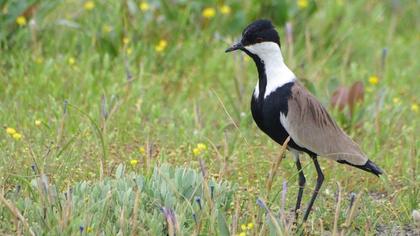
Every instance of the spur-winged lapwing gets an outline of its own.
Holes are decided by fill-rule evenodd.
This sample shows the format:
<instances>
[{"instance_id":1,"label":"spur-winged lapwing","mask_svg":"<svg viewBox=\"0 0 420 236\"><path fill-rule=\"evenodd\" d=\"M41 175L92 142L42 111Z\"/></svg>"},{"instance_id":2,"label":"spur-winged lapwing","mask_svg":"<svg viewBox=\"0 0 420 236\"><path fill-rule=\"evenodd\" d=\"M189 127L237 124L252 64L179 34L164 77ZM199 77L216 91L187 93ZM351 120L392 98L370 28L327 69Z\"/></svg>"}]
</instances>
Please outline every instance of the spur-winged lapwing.
<instances>
[{"instance_id":1,"label":"spur-winged lapwing","mask_svg":"<svg viewBox=\"0 0 420 236\"><path fill-rule=\"evenodd\" d=\"M295 217L298 217L304 186L306 181L298 155L303 152L308 154L312 159L318 175L316 185L302 221L306 221L322 184L324 179L322 171L317 160L317 156L322 156L340 163L344 163L372 173L378 176L384 172L367 157L353 140L341 130L320 102L298 82L296 76L285 64L281 51L279 36L272 23L268 20L257 20L245 28L240 41L227 49L226 53L237 50L243 51L252 58L256 65L259 79L254 90L251 102L252 115L258 127L271 138L279 144L283 144L289 135L290 139L287 148L293 153L299 174L299 188L295 210Z\"/></svg>"}]
</instances>

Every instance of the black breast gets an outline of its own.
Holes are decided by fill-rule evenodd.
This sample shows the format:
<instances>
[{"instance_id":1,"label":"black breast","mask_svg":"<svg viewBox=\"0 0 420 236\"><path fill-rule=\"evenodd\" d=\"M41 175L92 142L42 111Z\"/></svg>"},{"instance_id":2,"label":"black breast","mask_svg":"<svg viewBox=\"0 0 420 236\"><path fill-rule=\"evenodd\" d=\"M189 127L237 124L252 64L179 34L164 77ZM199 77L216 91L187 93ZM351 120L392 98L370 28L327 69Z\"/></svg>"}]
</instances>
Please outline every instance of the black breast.
<instances>
[{"instance_id":1,"label":"black breast","mask_svg":"<svg viewBox=\"0 0 420 236\"><path fill-rule=\"evenodd\" d=\"M285 129L282 125L280 121L280 115L281 113L287 116L288 108L288 100L291 95L291 89L295 82L290 82L278 88L264 99L264 94L259 94L258 98L252 95L251 106L252 116L258 127L272 139L281 145L282 145L289 135ZM311 152L299 146L291 139L289 142L288 146L294 149L306 152Z\"/></svg>"}]
</instances>

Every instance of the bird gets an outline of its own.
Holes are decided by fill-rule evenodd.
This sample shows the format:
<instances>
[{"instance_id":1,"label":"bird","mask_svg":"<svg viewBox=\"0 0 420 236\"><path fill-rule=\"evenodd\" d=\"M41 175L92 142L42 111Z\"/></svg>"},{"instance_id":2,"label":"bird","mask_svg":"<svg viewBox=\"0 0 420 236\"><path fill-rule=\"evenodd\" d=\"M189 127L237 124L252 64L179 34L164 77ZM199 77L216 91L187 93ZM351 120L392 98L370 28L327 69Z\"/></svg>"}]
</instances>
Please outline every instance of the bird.
<instances>
[{"instance_id":1,"label":"bird","mask_svg":"<svg viewBox=\"0 0 420 236\"><path fill-rule=\"evenodd\" d=\"M324 180L324 176L317 157L324 157L342 164L346 164L371 173L379 177L384 171L368 158L357 144L343 131L329 114L326 109L298 80L296 76L285 63L282 55L279 35L271 21L266 19L260 19L251 23L243 30L241 39L225 50L225 52L242 51L252 58L256 66L258 74L258 80L251 98L251 110L252 116L258 128L276 142L281 145L290 137L287 148L293 155L298 174L298 182L299 186L295 209L295 219L297 221L306 180L300 160L300 155L306 153L311 158L317 173L317 178L315 187L303 217L303 222L306 222L322 185Z\"/></svg>"}]
</instances>

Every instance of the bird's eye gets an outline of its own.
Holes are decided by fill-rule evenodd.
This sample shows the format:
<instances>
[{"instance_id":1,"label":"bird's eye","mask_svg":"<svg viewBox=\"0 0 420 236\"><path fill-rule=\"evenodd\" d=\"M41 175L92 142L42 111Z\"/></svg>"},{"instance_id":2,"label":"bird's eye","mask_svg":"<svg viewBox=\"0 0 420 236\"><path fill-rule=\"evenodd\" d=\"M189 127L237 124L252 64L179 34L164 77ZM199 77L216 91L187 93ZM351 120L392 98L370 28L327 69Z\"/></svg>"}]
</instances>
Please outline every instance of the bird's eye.
<instances>
[{"instance_id":1,"label":"bird's eye","mask_svg":"<svg viewBox=\"0 0 420 236\"><path fill-rule=\"evenodd\" d=\"M264 40L260 37L257 37L256 40L257 43L260 43Z\"/></svg>"}]
</instances>

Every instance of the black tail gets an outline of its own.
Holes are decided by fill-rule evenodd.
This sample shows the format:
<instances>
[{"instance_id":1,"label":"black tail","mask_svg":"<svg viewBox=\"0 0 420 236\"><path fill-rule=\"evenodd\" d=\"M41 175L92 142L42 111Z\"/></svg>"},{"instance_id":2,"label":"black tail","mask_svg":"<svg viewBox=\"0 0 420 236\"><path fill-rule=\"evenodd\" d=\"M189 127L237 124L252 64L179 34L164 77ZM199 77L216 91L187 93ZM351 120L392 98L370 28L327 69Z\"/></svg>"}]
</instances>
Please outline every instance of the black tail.
<instances>
[{"instance_id":1,"label":"black tail","mask_svg":"<svg viewBox=\"0 0 420 236\"><path fill-rule=\"evenodd\" d=\"M383 174L383 170L380 168L373 162L369 160L363 165L355 165L350 163L346 161L340 160L339 160L336 162L347 164L363 170L374 174L379 177L379 175Z\"/></svg>"}]
</instances>

